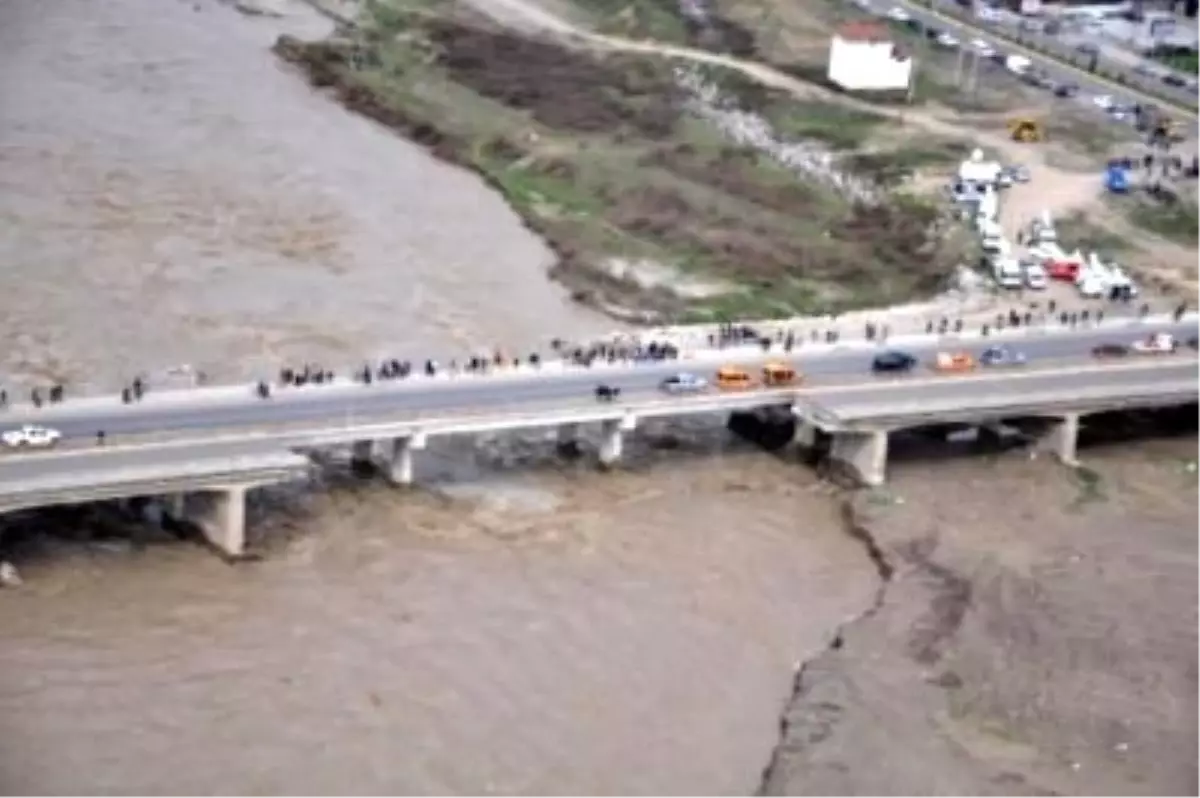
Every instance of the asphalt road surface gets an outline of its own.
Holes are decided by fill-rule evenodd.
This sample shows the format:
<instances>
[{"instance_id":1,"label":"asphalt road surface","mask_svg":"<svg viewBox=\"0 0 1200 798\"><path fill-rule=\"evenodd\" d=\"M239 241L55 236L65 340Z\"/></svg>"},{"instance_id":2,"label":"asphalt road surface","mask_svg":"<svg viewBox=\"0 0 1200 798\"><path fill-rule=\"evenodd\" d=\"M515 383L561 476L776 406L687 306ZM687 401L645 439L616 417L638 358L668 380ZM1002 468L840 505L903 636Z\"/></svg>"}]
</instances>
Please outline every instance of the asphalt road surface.
<instances>
[{"instance_id":1,"label":"asphalt road surface","mask_svg":"<svg viewBox=\"0 0 1200 798\"><path fill-rule=\"evenodd\" d=\"M892 4L899 6L926 25L955 34L965 47L971 39L980 38L1004 53L1026 55L1056 80L1077 83L1084 91L1098 95L1112 95L1120 100L1140 99L1158 104L1167 99L1190 109L1189 118L1196 119L1196 95L1185 88L1172 87L1133 71L1133 66L1101 57L1100 69L1122 75L1126 86L1087 71L1084 67L1087 57L1075 51L1071 45L1046 35L1025 33L1021 36L1029 45L1054 53L1053 57L1021 45L1007 37L1016 35L1016 30L1001 26L1002 35L979 20L968 23L948 14L962 12L946 3L936 3L933 9L913 0L875 0L875 5L884 11ZM1163 110L1183 111L1167 103ZM1074 66L1063 64L1063 59Z\"/></svg>"},{"instance_id":2,"label":"asphalt road surface","mask_svg":"<svg viewBox=\"0 0 1200 798\"><path fill-rule=\"evenodd\" d=\"M235 428L265 430L296 423L363 424L386 417L409 416L416 418L461 414L514 413L546 410L595 401L591 393L599 383L621 388L623 398L659 396L658 386L665 377L688 370L707 378L721 361L708 359L701 364L687 361L644 363L621 367L495 378L467 375L451 379L430 380L417 377L402 381L281 390L268 400L254 397L248 388L246 398L106 407L82 412L67 404L13 413L7 427L30 421L58 429L66 439L94 438L100 429L108 436L149 435L184 435ZM1038 361L1054 361L1063 368L1091 363L1090 350L1099 343L1133 342L1153 331L1166 331L1184 339L1197 334L1195 321L1175 324L1137 325L1119 329L1081 330L1042 337L1032 335L1013 344L1031 360L1028 368L1038 368ZM725 363L756 371L770 361L789 363L805 376L805 385L812 388L843 386L857 394L863 389L846 384L869 380L870 364L878 349L857 348L816 353L798 350L785 357L780 354L732 355ZM990 343L979 339L961 346L928 344L906 349L924 361L918 371L926 371L939 350L955 349L978 355ZM934 389L939 397L955 389L948 385Z\"/></svg>"}]
</instances>

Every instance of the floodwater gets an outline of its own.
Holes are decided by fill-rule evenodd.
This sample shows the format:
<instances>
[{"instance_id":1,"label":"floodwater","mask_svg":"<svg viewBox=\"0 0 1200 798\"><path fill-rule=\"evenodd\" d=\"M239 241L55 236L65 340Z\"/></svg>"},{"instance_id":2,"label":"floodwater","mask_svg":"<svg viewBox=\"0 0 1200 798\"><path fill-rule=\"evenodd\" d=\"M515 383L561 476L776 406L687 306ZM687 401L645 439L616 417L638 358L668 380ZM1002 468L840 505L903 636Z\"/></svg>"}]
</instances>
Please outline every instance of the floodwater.
<instances>
[{"instance_id":1,"label":"floodwater","mask_svg":"<svg viewBox=\"0 0 1200 798\"><path fill-rule=\"evenodd\" d=\"M745 793L755 788L772 749L796 664L824 647L835 626L869 606L875 575L859 545L841 532L830 497L799 466L730 444L719 430L674 439L667 428L650 428L659 445L635 444L628 474L553 465L549 441L493 441L421 457L418 491L400 492L338 480L310 491L270 495L254 514L267 558L231 569L193 545L140 548L44 540L18 562L27 585L0 598L0 792L170 794L553 792ZM293 6L283 20L248 18L210 0L5 0L0 9L0 334L7 343L0 369L7 384L49 377L110 389L132 374L188 363L224 378L303 360L339 365L376 352L415 356L497 343L523 346L615 326L569 303L544 274L551 256L496 196L471 177L335 106L278 65L266 49L281 31L317 36L325 23Z\"/></svg>"}]
</instances>

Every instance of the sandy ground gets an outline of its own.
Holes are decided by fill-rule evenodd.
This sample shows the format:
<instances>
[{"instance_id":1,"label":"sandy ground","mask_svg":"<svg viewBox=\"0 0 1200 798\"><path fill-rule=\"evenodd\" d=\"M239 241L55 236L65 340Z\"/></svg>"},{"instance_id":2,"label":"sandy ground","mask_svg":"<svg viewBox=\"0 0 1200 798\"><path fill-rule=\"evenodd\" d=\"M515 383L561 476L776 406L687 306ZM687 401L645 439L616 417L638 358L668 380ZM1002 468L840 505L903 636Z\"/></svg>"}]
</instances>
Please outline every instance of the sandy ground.
<instances>
[{"instance_id":1,"label":"sandy ground","mask_svg":"<svg viewBox=\"0 0 1200 798\"><path fill-rule=\"evenodd\" d=\"M860 497L861 519L893 572L878 610L844 631L844 646L808 664L767 791L775 794L1195 794L1197 731L1196 441L1164 440L1138 448L1092 449L1084 458L1100 478L1093 489L1050 460L1013 454L994 458L923 463L920 470L899 469L889 490Z\"/></svg>"}]
</instances>

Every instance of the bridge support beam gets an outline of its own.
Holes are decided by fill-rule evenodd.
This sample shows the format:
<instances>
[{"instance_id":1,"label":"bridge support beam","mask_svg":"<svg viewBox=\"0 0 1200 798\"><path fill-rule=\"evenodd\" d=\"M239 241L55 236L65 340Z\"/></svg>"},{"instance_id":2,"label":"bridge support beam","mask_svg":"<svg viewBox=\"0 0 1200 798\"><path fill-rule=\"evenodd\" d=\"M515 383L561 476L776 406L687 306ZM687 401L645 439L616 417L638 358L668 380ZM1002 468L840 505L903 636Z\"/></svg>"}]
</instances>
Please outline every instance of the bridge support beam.
<instances>
[{"instance_id":1,"label":"bridge support beam","mask_svg":"<svg viewBox=\"0 0 1200 798\"><path fill-rule=\"evenodd\" d=\"M198 525L207 541L223 555L233 558L241 556L245 548L245 508L247 488L243 485L211 492L212 504L208 512L198 520Z\"/></svg>"},{"instance_id":2,"label":"bridge support beam","mask_svg":"<svg viewBox=\"0 0 1200 798\"><path fill-rule=\"evenodd\" d=\"M426 437L422 432L411 436L395 438L392 442L392 450L387 472L388 479L394 486L408 486L412 484L414 477L414 453L426 447Z\"/></svg>"},{"instance_id":3,"label":"bridge support beam","mask_svg":"<svg viewBox=\"0 0 1200 798\"><path fill-rule=\"evenodd\" d=\"M626 416L619 419L613 419L602 422L601 431L601 437L598 454L601 467L608 468L614 466L623 456L624 434L635 429L637 421L634 416Z\"/></svg>"},{"instance_id":4,"label":"bridge support beam","mask_svg":"<svg viewBox=\"0 0 1200 798\"><path fill-rule=\"evenodd\" d=\"M886 468L888 452L888 430L872 430L870 431L841 431L834 433L829 457L834 461L845 467L865 486L872 487L883 485L886 480Z\"/></svg>"},{"instance_id":5,"label":"bridge support beam","mask_svg":"<svg viewBox=\"0 0 1200 798\"><path fill-rule=\"evenodd\" d=\"M1077 457L1077 445L1080 421L1080 413L1068 413L1052 422L1049 428L1039 443L1039 449L1053 453L1062 463L1073 467L1079 464Z\"/></svg>"}]
</instances>

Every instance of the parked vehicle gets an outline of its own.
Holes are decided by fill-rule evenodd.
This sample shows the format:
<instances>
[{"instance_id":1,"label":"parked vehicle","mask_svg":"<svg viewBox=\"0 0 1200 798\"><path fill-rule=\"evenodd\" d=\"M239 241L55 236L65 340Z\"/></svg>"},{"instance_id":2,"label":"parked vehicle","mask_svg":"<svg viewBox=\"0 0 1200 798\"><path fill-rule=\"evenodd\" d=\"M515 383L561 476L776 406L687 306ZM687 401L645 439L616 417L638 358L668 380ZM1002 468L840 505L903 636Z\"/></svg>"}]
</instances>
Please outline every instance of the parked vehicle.
<instances>
[{"instance_id":1,"label":"parked vehicle","mask_svg":"<svg viewBox=\"0 0 1200 798\"><path fill-rule=\"evenodd\" d=\"M1174 337L1170 334L1161 332L1152 334L1133 343L1132 348L1133 352L1140 354L1164 354L1176 352L1178 344Z\"/></svg>"},{"instance_id":2,"label":"parked vehicle","mask_svg":"<svg viewBox=\"0 0 1200 798\"><path fill-rule=\"evenodd\" d=\"M666 393L675 394L686 394L704 392L708 387L708 382L697 375L685 372L670 376L663 380L660 384L660 389Z\"/></svg>"},{"instance_id":3,"label":"parked vehicle","mask_svg":"<svg viewBox=\"0 0 1200 798\"><path fill-rule=\"evenodd\" d=\"M62 436L58 430L39 426L26 424L17 429L8 430L0 434L0 439L7 448L47 448L52 447L58 443Z\"/></svg>"},{"instance_id":4,"label":"parked vehicle","mask_svg":"<svg viewBox=\"0 0 1200 798\"><path fill-rule=\"evenodd\" d=\"M1128 355L1129 351L1129 347L1123 344L1115 343L1105 343L1097 346L1092 349L1092 356L1099 358L1119 358Z\"/></svg>"},{"instance_id":5,"label":"parked vehicle","mask_svg":"<svg viewBox=\"0 0 1200 798\"><path fill-rule=\"evenodd\" d=\"M595 395L597 400L609 402L614 401L620 396L621 391L620 387L610 386L606 384L601 384L595 388Z\"/></svg>"},{"instance_id":6,"label":"parked vehicle","mask_svg":"<svg viewBox=\"0 0 1200 798\"><path fill-rule=\"evenodd\" d=\"M936 371L950 373L971 371L977 366L974 359L968 352L959 352L939 352L935 358L934 367Z\"/></svg>"},{"instance_id":7,"label":"parked vehicle","mask_svg":"<svg viewBox=\"0 0 1200 798\"><path fill-rule=\"evenodd\" d=\"M872 362L872 371L878 373L909 372L920 362L916 357L908 353L896 350L891 350L876 355Z\"/></svg>"},{"instance_id":8,"label":"parked vehicle","mask_svg":"<svg viewBox=\"0 0 1200 798\"><path fill-rule=\"evenodd\" d=\"M1041 264L1034 262L1023 263L1024 282L1025 286L1032 290L1038 291L1046 289L1048 284L1048 280L1046 271Z\"/></svg>"},{"instance_id":9,"label":"parked vehicle","mask_svg":"<svg viewBox=\"0 0 1200 798\"><path fill-rule=\"evenodd\" d=\"M727 366L719 368L716 374L716 382L718 387L723 390L741 390L753 387L754 383L749 373L744 370L734 367Z\"/></svg>"},{"instance_id":10,"label":"parked vehicle","mask_svg":"<svg viewBox=\"0 0 1200 798\"><path fill-rule=\"evenodd\" d=\"M980 356L979 363L984 366L989 367L1015 366L1024 365L1027 361L1026 355L1008 345L1002 345L987 348Z\"/></svg>"}]
</instances>

